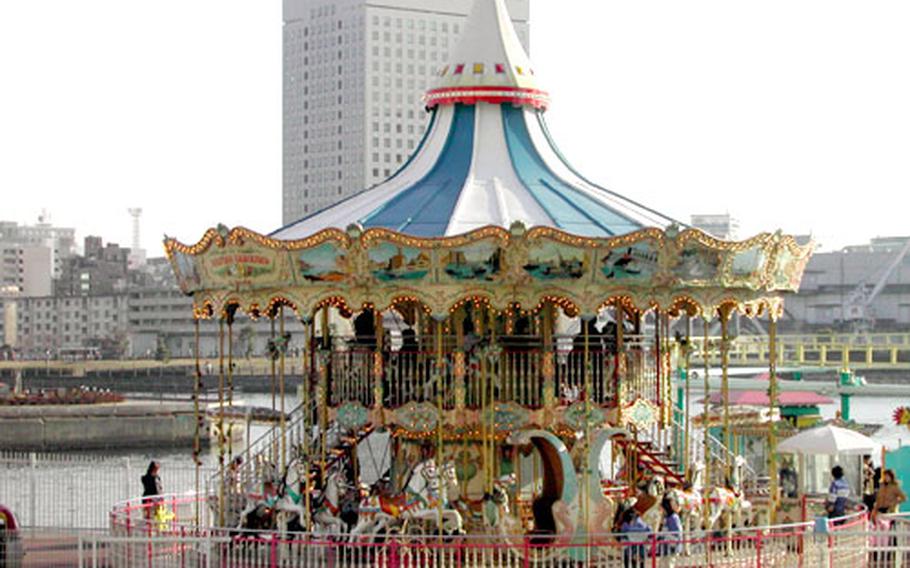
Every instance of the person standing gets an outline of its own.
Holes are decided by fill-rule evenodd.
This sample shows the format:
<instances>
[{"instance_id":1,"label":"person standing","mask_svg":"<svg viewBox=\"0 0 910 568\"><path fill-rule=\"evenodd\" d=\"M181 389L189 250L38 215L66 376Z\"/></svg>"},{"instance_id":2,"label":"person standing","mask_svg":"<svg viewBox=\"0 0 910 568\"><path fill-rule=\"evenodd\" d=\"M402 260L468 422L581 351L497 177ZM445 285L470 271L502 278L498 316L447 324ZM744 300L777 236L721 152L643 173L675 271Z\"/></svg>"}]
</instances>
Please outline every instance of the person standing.
<instances>
[{"instance_id":1,"label":"person standing","mask_svg":"<svg viewBox=\"0 0 910 568\"><path fill-rule=\"evenodd\" d=\"M678 513L678 507L675 501L665 496L661 503L664 516L661 528L661 555L676 555L682 552L683 529L680 517Z\"/></svg>"},{"instance_id":2,"label":"person standing","mask_svg":"<svg viewBox=\"0 0 910 568\"><path fill-rule=\"evenodd\" d=\"M862 497L863 503L866 507L867 511L873 512L876 499L875 469L872 463L872 459L870 455L864 455L862 469Z\"/></svg>"},{"instance_id":3,"label":"person standing","mask_svg":"<svg viewBox=\"0 0 910 568\"><path fill-rule=\"evenodd\" d=\"M157 461L151 461L147 469L146 474L141 477L141 481L143 488L143 502L145 506L146 517L150 517L154 508L156 503L160 500L160 496L162 493L162 483L159 475L160 465Z\"/></svg>"},{"instance_id":4,"label":"person standing","mask_svg":"<svg viewBox=\"0 0 910 568\"><path fill-rule=\"evenodd\" d=\"M624 511L621 518L620 532L622 533L622 538L630 544L623 544L623 564L625 568L636 568L645 566L645 543L648 539L652 530L641 518L634 505Z\"/></svg>"},{"instance_id":5,"label":"person standing","mask_svg":"<svg viewBox=\"0 0 910 568\"><path fill-rule=\"evenodd\" d=\"M906 496L896 479L894 470L888 469L884 471L881 485L873 507L873 515L895 513L900 505L906 501Z\"/></svg>"},{"instance_id":6,"label":"person standing","mask_svg":"<svg viewBox=\"0 0 910 568\"><path fill-rule=\"evenodd\" d=\"M829 489L829 493L826 500L826 511L830 519L835 519L845 516L847 504L850 497L850 487L844 476L843 468L839 465L832 467L831 474L833 479Z\"/></svg>"}]
</instances>

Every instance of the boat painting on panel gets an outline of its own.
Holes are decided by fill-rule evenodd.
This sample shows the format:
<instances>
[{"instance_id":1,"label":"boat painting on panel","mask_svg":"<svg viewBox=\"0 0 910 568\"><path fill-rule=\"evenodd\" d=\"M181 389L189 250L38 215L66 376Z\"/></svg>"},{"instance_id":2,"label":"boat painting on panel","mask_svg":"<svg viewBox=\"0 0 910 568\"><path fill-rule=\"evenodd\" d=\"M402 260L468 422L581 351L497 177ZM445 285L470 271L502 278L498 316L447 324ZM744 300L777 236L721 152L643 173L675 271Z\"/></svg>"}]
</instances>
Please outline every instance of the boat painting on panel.
<instances>
[{"instance_id":1,"label":"boat painting on panel","mask_svg":"<svg viewBox=\"0 0 910 568\"><path fill-rule=\"evenodd\" d=\"M447 275L456 280L472 280L493 281L501 268L501 250L497 243L480 241L463 247L454 249L448 252L444 260L445 271Z\"/></svg>"},{"instance_id":2,"label":"boat painting on panel","mask_svg":"<svg viewBox=\"0 0 910 568\"><path fill-rule=\"evenodd\" d=\"M371 273L379 280L385 282L407 280L420 280L428 274L431 266L431 260L429 251L413 247L400 246L389 242L382 242L370 249L368 253Z\"/></svg>"},{"instance_id":3,"label":"boat painting on panel","mask_svg":"<svg viewBox=\"0 0 910 568\"><path fill-rule=\"evenodd\" d=\"M650 279L657 270L657 251L648 243L638 243L631 246L613 249L600 257L601 270L605 277L612 280L633 281Z\"/></svg>"},{"instance_id":4,"label":"boat painting on panel","mask_svg":"<svg viewBox=\"0 0 910 568\"><path fill-rule=\"evenodd\" d=\"M343 251L335 243L327 242L299 252L298 263L299 274L308 281L317 282L339 282L345 278L346 262L346 257Z\"/></svg>"},{"instance_id":5,"label":"boat painting on panel","mask_svg":"<svg viewBox=\"0 0 910 568\"><path fill-rule=\"evenodd\" d=\"M579 279L585 274L585 250L576 248L550 241L541 241L529 247L528 256L528 263L524 265L524 270L534 277L541 280L564 279Z\"/></svg>"}]
</instances>

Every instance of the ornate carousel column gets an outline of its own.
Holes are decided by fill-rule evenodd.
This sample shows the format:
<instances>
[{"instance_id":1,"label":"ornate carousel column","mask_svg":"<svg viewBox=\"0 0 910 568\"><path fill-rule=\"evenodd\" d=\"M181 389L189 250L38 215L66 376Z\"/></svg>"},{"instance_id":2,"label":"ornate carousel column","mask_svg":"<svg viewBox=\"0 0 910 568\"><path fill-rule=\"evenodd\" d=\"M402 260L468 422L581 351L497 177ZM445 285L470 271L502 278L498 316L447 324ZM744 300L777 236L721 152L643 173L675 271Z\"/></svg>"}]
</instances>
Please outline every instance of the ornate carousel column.
<instances>
[{"instance_id":1,"label":"ornate carousel column","mask_svg":"<svg viewBox=\"0 0 910 568\"><path fill-rule=\"evenodd\" d=\"M770 498L770 524L775 525L780 501L777 455L777 423L774 419L774 414L779 402L778 395L777 360L778 351L777 338L777 322L778 314L776 308L769 308L769 330L768 334L769 348L769 389L768 387L770 420L768 426L768 463Z\"/></svg>"},{"instance_id":2,"label":"ornate carousel column","mask_svg":"<svg viewBox=\"0 0 910 568\"><path fill-rule=\"evenodd\" d=\"M733 465L730 458L733 447L732 433L730 426L729 383L729 322L732 310L728 304L718 308L718 315L720 319L721 333L721 341L720 346L722 379L721 386L721 394L723 409L723 418L722 427L724 444L729 451L725 453L725 459L724 468L726 479L730 478Z\"/></svg>"},{"instance_id":3,"label":"ornate carousel column","mask_svg":"<svg viewBox=\"0 0 910 568\"><path fill-rule=\"evenodd\" d=\"M202 416L200 413L200 403L199 399L200 395L202 378L202 372L200 362L200 328L199 315L194 313L194 379L193 402L195 426L193 448L193 459L195 471L195 491L198 496L200 493L201 451L201 431L203 424ZM199 526L200 518L200 513L199 500L197 499L194 505L194 514L195 526Z\"/></svg>"},{"instance_id":4,"label":"ornate carousel column","mask_svg":"<svg viewBox=\"0 0 910 568\"><path fill-rule=\"evenodd\" d=\"M225 318L223 313L218 322L218 346L219 368L218 400L219 406L218 420L217 424L218 440L219 482L218 505L218 514L219 526L224 526L225 500L224 490L225 488L224 478L225 470L225 400L225 368L224 359L225 345L224 328Z\"/></svg>"}]
</instances>

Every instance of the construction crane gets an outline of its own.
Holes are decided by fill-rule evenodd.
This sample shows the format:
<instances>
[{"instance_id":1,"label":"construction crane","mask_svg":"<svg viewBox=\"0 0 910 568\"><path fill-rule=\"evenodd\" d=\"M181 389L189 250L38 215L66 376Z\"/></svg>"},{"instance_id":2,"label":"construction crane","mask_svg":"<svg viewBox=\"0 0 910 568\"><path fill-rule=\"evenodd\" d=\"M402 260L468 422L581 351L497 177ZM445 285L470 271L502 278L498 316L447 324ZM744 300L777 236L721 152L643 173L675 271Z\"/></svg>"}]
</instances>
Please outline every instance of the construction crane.
<instances>
[{"instance_id":1,"label":"construction crane","mask_svg":"<svg viewBox=\"0 0 910 568\"><path fill-rule=\"evenodd\" d=\"M873 302L886 286L888 280L901 263L910 250L910 238L907 238L897 255L893 258L874 285L864 278L846 297L843 308L844 317L846 321L850 323L856 332L868 332L874 327L875 315L871 307Z\"/></svg>"}]
</instances>

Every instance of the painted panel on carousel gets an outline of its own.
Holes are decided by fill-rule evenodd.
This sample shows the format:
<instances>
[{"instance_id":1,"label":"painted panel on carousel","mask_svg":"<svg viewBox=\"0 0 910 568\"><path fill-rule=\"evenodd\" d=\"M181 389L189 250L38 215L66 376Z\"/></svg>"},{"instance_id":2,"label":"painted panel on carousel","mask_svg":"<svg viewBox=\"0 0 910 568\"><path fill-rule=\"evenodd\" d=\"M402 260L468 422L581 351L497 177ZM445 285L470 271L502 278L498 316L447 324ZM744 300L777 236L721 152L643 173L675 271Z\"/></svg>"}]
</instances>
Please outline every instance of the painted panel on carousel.
<instances>
[{"instance_id":1,"label":"painted panel on carousel","mask_svg":"<svg viewBox=\"0 0 910 568\"><path fill-rule=\"evenodd\" d=\"M778 289L798 291L802 276L809 259L810 253L805 253L801 255L794 254L788 246L785 244L779 248L773 273L771 288Z\"/></svg>"},{"instance_id":2,"label":"painted panel on carousel","mask_svg":"<svg viewBox=\"0 0 910 568\"><path fill-rule=\"evenodd\" d=\"M456 280L466 280L495 281L501 269L502 250L495 241L480 241L465 246L452 249L443 255L443 264L445 272L448 276Z\"/></svg>"},{"instance_id":3,"label":"painted panel on carousel","mask_svg":"<svg viewBox=\"0 0 910 568\"><path fill-rule=\"evenodd\" d=\"M290 276L285 254L279 251L253 245L243 245L215 249L211 249L201 257L207 286L216 287L227 287L238 289L259 287L284 281Z\"/></svg>"},{"instance_id":4,"label":"painted panel on carousel","mask_svg":"<svg viewBox=\"0 0 910 568\"><path fill-rule=\"evenodd\" d=\"M381 242L368 249L369 267L374 277L383 282L421 280L431 271L431 262L430 251L413 247L399 245L389 242Z\"/></svg>"},{"instance_id":5,"label":"painted panel on carousel","mask_svg":"<svg viewBox=\"0 0 910 568\"><path fill-rule=\"evenodd\" d=\"M202 279L198 270L196 257L179 251L174 251L172 255L178 284L182 290L196 290L202 287Z\"/></svg>"},{"instance_id":6,"label":"painted panel on carousel","mask_svg":"<svg viewBox=\"0 0 910 568\"><path fill-rule=\"evenodd\" d=\"M432 404L427 402L414 402L412 401L395 411L395 421L403 428L411 433L420 434L427 434L433 431L438 423L439 416L437 407Z\"/></svg>"},{"instance_id":7,"label":"painted panel on carousel","mask_svg":"<svg viewBox=\"0 0 910 568\"><path fill-rule=\"evenodd\" d=\"M309 282L338 282L345 279L347 268L347 258L344 250L333 242L326 242L311 248L302 250L296 253L298 274Z\"/></svg>"},{"instance_id":8,"label":"painted panel on carousel","mask_svg":"<svg viewBox=\"0 0 910 568\"><path fill-rule=\"evenodd\" d=\"M585 250L548 240L540 240L530 244L528 252L528 262L524 266L525 271L536 279L544 280L561 279L579 279L583 277L586 271Z\"/></svg>"},{"instance_id":9,"label":"painted panel on carousel","mask_svg":"<svg viewBox=\"0 0 910 568\"><path fill-rule=\"evenodd\" d=\"M723 257L723 253L696 242L691 242L686 244L680 253L679 261L674 270L676 276L684 282L706 282L715 280L719 275Z\"/></svg>"},{"instance_id":10,"label":"painted panel on carousel","mask_svg":"<svg viewBox=\"0 0 910 568\"><path fill-rule=\"evenodd\" d=\"M584 401L577 401L568 407L564 413L563 420L567 425L576 430L582 430L587 427L594 428L602 427L606 420L606 415L602 409L592 404L587 408L589 405Z\"/></svg>"},{"instance_id":11,"label":"painted panel on carousel","mask_svg":"<svg viewBox=\"0 0 910 568\"><path fill-rule=\"evenodd\" d=\"M764 270L767 257L765 250L765 245L760 244L750 248L734 253L731 264L731 275L736 280L751 280L759 278Z\"/></svg>"},{"instance_id":12,"label":"painted panel on carousel","mask_svg":"<svg viewBox=\"0 0 910 568\"><path fill-rule=\"evenodd\" d=\"M501 432L511 432L523 428L529 422L530 412L519 404L512 402L496 403L493 418L492 416L496 431ZM483 421L489 423L491 410L489 408L484 411L483 416Z\"/></svg>"},{"instance_id":13,"label":"painted panel on carousel","mask_svg":"<svg viewBox=\"0 0 910 568\"><path fill-rule=\"evenodd\" d=\"M658 253L652 243L644 242L599 253L600 270L607 279L624 282L649 281L658 270Z\"/></svg>"}]
</instances>

